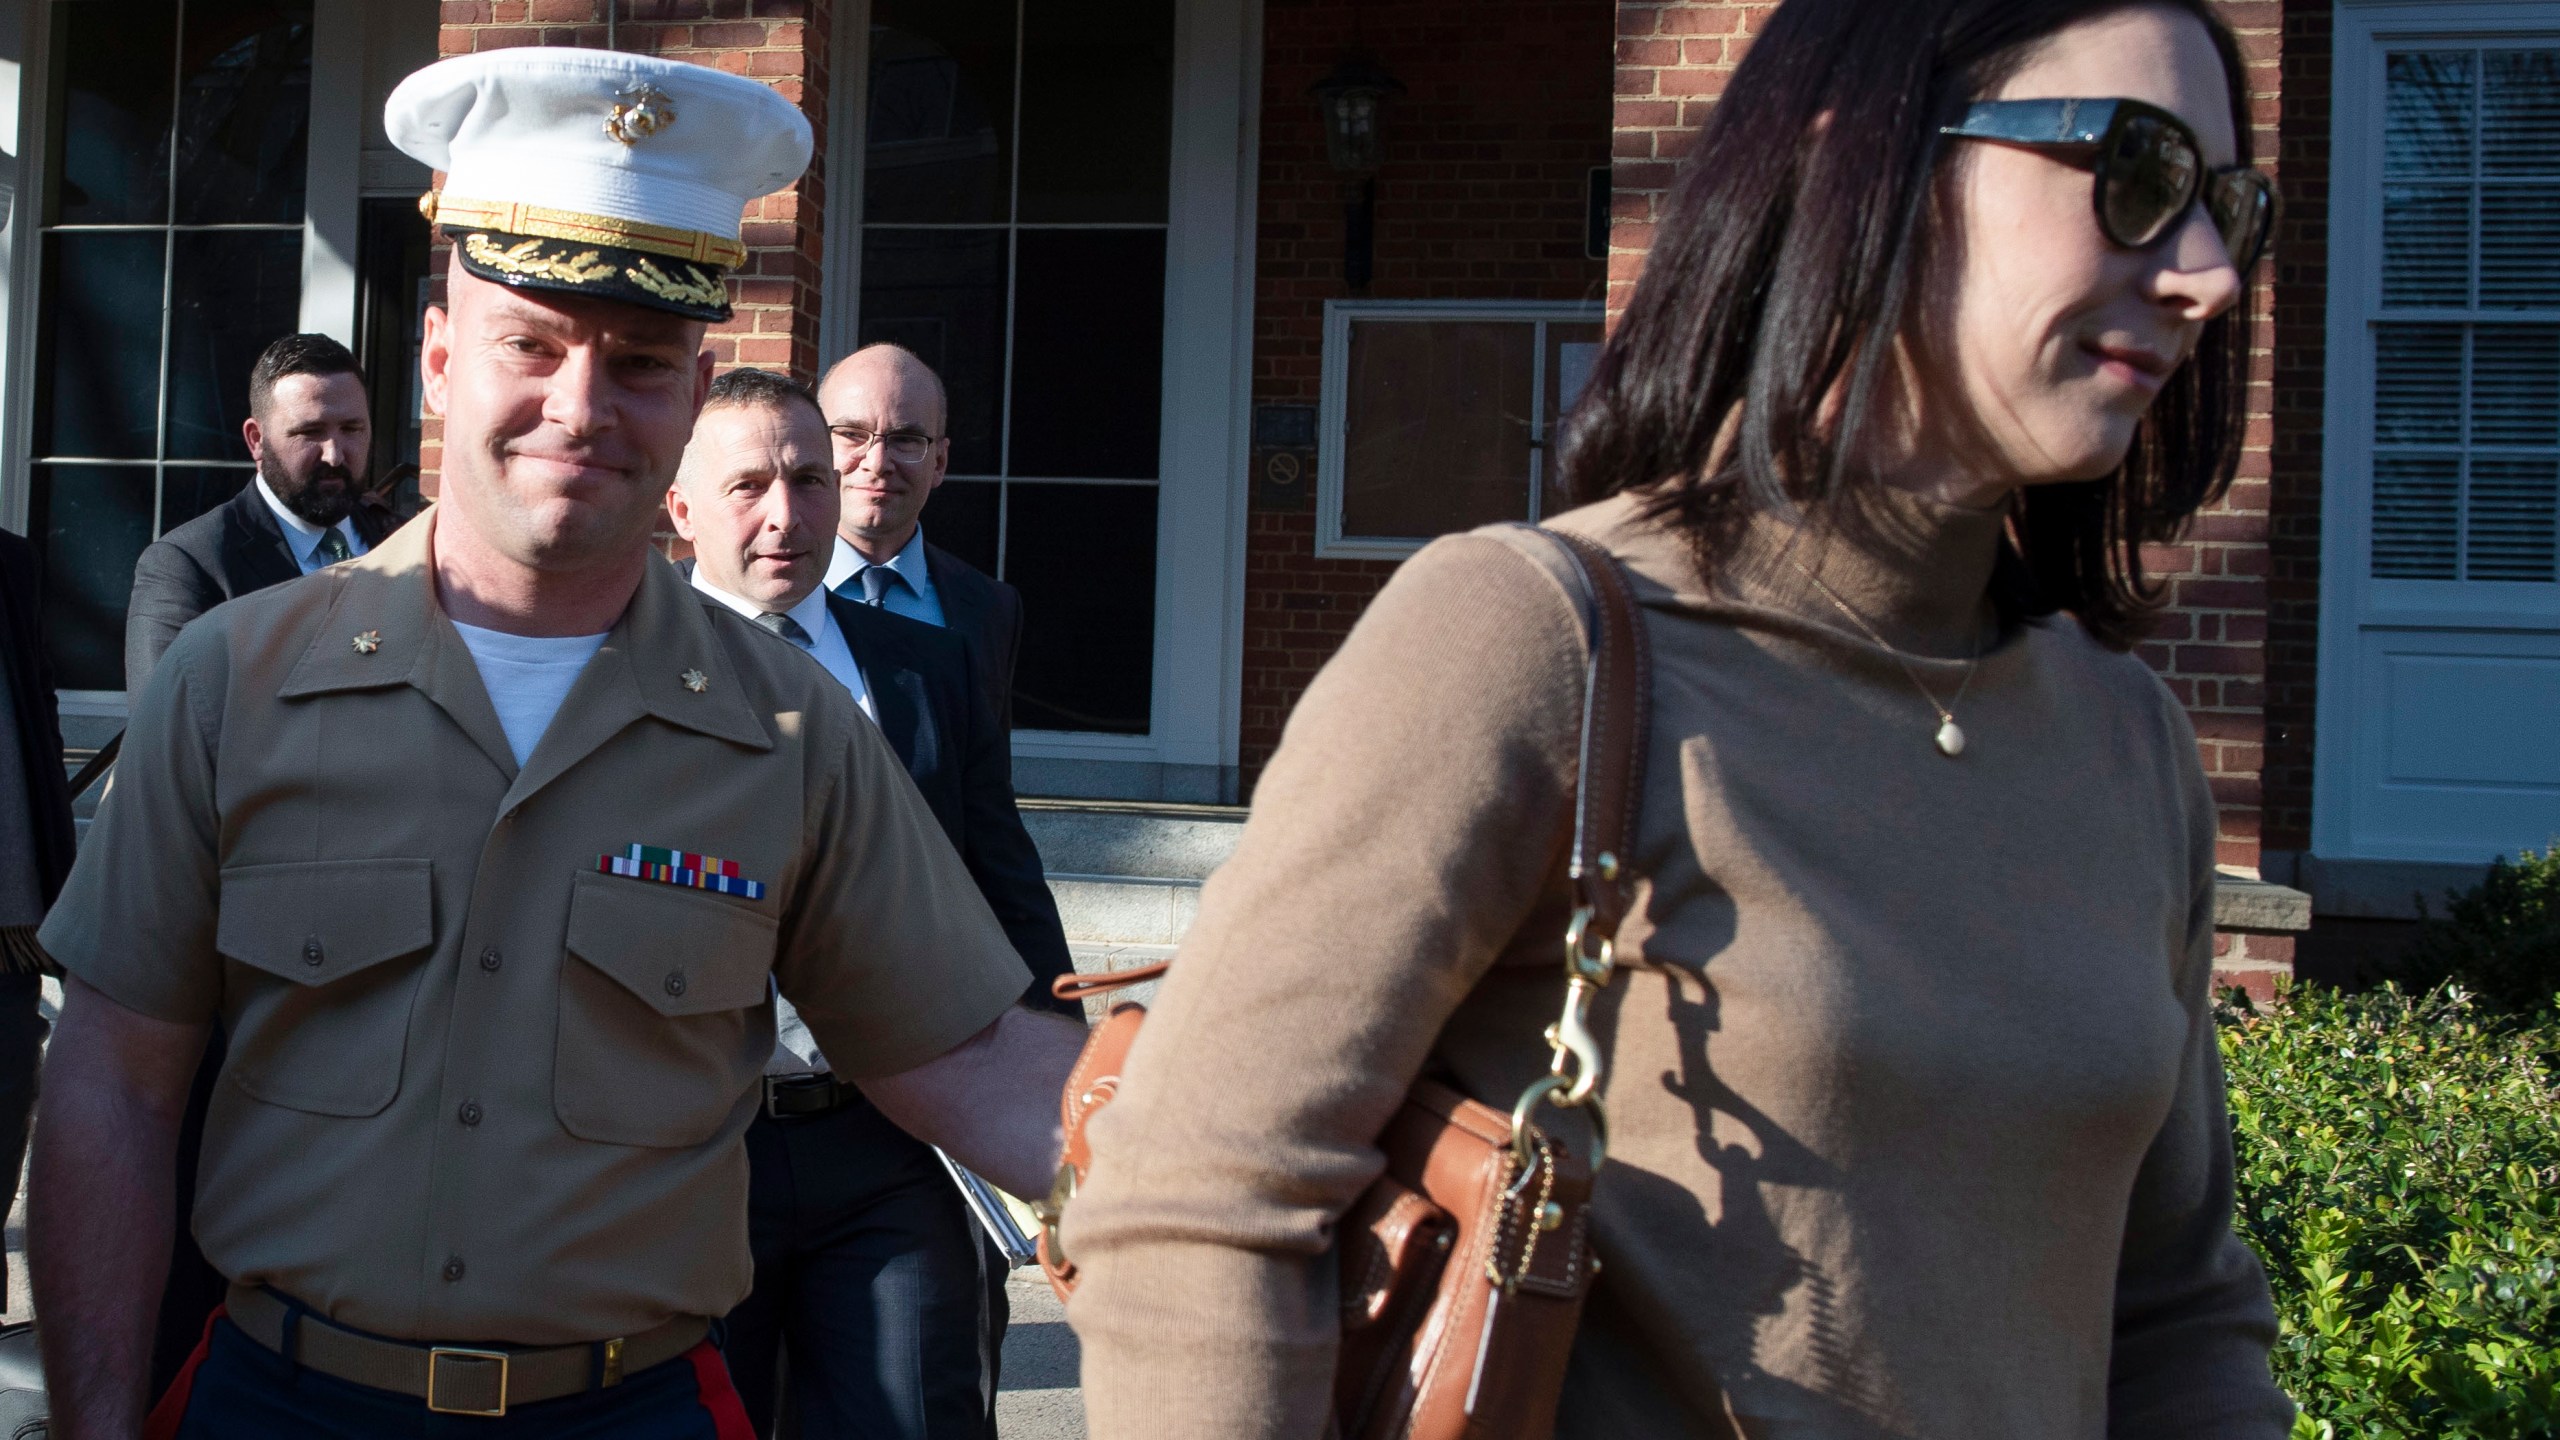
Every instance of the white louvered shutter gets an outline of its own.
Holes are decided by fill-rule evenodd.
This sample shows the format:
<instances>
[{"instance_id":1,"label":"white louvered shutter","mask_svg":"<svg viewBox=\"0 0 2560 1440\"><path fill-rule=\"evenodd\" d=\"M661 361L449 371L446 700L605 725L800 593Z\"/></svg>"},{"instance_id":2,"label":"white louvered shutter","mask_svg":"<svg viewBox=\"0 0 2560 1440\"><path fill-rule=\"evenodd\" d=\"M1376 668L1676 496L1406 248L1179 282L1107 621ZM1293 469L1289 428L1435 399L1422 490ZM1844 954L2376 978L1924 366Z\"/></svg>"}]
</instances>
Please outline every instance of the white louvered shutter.
<instances>
[{"instance_id":1,"label":"white louvered shutter","mask_svg":"<svg viewBox=\"0 0 2560 1440\"><path fill-rule=\"evenodd\" d=\"M2482 48L2391 52L2386 67L2381 315L2373 329L2371 574L2375 579L2560 584L2560 101L2560 48Z\"/></svg>"}]
</instances>

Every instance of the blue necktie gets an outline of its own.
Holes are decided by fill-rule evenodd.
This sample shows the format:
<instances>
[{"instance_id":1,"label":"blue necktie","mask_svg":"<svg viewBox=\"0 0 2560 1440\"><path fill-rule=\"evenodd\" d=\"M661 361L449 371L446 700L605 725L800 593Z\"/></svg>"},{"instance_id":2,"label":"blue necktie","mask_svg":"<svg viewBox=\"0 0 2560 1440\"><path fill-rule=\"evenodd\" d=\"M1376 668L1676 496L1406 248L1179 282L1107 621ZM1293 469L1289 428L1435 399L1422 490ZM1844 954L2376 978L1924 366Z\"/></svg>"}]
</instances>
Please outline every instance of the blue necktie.
<instances>
[{"instance_id":1,"label":"blue necktie","mask_svg":"<svg viewBox=\"0 0 2560 1440\"><path fill-rule=\"evenodd\" d=\"M876 565L864 568L857 577L861 581L864 603L875 608L884 606L886 593L891 583L903 581L903 576L888 566Z\"/></svg>"}]
</instances>

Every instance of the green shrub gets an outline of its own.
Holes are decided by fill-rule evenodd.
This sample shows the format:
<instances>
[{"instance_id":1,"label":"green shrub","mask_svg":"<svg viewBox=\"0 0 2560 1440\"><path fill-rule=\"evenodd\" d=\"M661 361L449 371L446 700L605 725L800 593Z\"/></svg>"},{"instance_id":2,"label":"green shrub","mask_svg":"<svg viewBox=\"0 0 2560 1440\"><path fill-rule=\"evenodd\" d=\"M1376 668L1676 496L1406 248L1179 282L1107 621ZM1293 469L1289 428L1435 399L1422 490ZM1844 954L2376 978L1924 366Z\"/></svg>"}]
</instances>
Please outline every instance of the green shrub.
<instances>
[{"instance_id":1,"label":"green shrub","mask_svg":"<svg viewBox=\"0 0 2560 1440\"><path fill-rule=\"evenodd\" d=\"M2277 1378L2303 1407L2295 1440L2399 1440L2555 1440L2560 1428L2560 1020L2530 1024L2497 1015L2457 988L2413 999L2395 988L2355 995L2305 987L2288 992L2265 1014L2226 1005L2221 1033L2237 1152L2237 1224L2265 1260L2283 1329L2273 1358Z\"/></svg>"},{"instance_id":2,"label":"green shrub","mask_svg":"<svg viewBox=\"0 0 2560 1440\"><path fill-rule=\"evenodd\" d=\"M2405 989L2419 994L2450 982L2464 986L2490 1007L2520 1015L2552 1010L2560 993L2560 841L2539 853L2523 850L2515 860L2497 860L2482 884L2465 893L2447 897L2445 918L2438 920L2423 895L2418 902L2427 923L2405 957L2388 974Z\"/></svg>"}]
</instances>

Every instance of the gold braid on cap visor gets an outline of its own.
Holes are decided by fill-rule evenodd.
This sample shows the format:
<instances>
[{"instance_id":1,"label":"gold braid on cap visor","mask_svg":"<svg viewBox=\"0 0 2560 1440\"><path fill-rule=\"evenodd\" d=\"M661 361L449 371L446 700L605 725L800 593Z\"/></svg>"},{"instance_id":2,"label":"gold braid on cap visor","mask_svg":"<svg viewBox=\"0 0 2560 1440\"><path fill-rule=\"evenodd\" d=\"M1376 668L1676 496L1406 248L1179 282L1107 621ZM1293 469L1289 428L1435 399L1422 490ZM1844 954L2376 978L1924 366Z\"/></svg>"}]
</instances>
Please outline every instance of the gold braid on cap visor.
<instances>
[{"instance_id":1,"label":"gold braid on cap visor","mask_svg":"<svg viewBox=\"0 0 2560 1440\"><path fill-rule=\"evenodd\" d=\"M634 265L624 268L623 277L630 283L664 300L705 308L724 306L727 299L725 287L719 280L705 276L701 271L688 269L692 278L687 280L670 275L645 257Z\"/></svg>"},{"instance_id":2,"label":"gold braid on cap visor","mask_svg":"<svg viewBox=\"0 0 2560 1440\"><path fill-rule=\"evenodd\" d=\"M547 242L532 238L502 249L486 235L475 233L465 237L464 247L472 261L506 275L584 286L612 278L619 267L592 249L569 255L542 254Z\"/></svg>"},{"instance_id":3,"label":"gold braid on cap visor","mask_svg":"<svg viewBox=\"0 0 2560 1440\"><path fill-rule=\"evenodd\" d=\"M503 248L486 234L473 233L463 237L463 247L470 260L502 275L585 287L618 278L662 300L711 310L727 305L727 293L720 278L691 265L678 265L672 274L644 255L626 267L592 249L566 253L548 249L561 243L543 239L525 239Z\"/></svg>"},{"instance_id":4,"label":"gold braid on cap visor","mask_svg":"<svg viewBox=\"0 0 2560 1440\"><path fill-rule=\"evenodd\" d=\"M743 263L748 252L741 240L601 215L516 202L489 202L432 191L422 195L418 206L430 225L467 230L482 229L520 236L536 236L579 244L614 246L732 270Z\"/></svg>"}]
</instances>

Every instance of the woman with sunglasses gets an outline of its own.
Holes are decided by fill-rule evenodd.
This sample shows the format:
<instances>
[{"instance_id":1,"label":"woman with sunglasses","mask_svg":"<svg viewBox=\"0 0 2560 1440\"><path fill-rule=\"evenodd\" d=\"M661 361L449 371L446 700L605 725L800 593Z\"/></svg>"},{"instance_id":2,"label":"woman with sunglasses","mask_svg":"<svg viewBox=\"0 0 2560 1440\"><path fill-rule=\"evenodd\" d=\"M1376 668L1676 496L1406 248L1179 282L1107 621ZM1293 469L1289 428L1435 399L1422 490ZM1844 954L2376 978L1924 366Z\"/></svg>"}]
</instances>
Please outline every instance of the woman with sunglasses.
<instances>
[{"instance_id":1,"label":"woman with sunglasses","mask_svg":"<svg viewBox=\"0 0 2560 1440\"><path fill-rule=\"evenodd\" d=\"M2139 546L2171 538L2232 476L2242 437L2246 280L2270 225L2234 41L2202 0L1786 0L1708 119L1572 427L1566 473L1592 503L1551 523L1605 545L1632 573L1654 657L1651 734L1617 982L1600 1008L1610 1145L1591 1211L1601 1271L1575 1340L1557 1433L1577 1437L2281 1437L2292 1416L2265 1363L2275 1328L2260 1265L2231 1230L2231 1154L2208 1000L2217 817L2186 715L2130 648L2154 602ZM1404 566L1303 700L1125 1071L1062 1233L1084 1276L1071 1306L1095 1436L1315 1437L1324 1430L1337 1319L1330 1228L1380 1166L1373 1138L1420 1073L1503 1108L1541 1073L1554 1012L1584 638L1574 594L1544 544L1500 530L1439 541Z\"/></svg>"}]
</instances>

